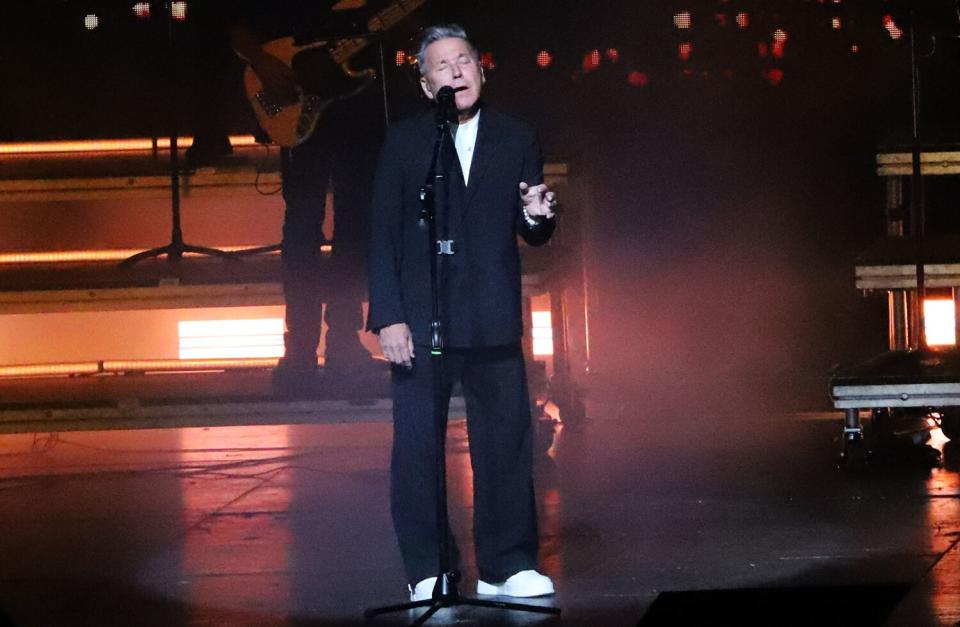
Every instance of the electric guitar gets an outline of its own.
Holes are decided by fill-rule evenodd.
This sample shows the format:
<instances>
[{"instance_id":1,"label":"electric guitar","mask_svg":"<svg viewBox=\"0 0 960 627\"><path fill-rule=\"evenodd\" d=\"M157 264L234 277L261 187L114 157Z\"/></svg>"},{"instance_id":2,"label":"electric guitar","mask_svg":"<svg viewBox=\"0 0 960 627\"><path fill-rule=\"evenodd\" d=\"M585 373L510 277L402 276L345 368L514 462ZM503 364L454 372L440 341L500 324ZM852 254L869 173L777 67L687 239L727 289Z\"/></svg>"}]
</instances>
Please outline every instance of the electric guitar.
<instances>
[{"instance_id":1,"label":"electric guitar","mask_svg":"<svg viewBox=\"0 0 960 627\"><path fill-rule=\"evenodd\" d=\"M311 135L324 111L332 102L349 98L366 89L377 76L373 69L355 71L348 66L349 59L367 46L370 40L364 38L345 39L333 43L324 41L299 46L295 45L293 36L267 41L262 49L293 69L298 78L298 100L289 104L276 103L265 93L262 82L249 65L244 72L245 92L261 127L275 143L283 147L293 147L302 143ZM367 28L371 33L388 30L423 4L427 0L397 0L368 20Z\"/></svg>"}]
</instances>

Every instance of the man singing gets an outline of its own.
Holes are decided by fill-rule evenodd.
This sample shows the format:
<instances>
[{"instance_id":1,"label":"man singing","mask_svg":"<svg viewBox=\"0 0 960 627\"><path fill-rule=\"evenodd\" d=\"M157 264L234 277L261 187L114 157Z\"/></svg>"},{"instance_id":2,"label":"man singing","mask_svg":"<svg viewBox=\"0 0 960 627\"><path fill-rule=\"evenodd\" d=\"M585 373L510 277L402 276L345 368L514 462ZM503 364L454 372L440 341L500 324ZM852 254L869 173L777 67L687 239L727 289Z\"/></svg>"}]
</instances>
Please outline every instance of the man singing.
<instances>
[{"instance_id":1,"label":"man singing","mask_svg":"<svg viewBox=\"0 0 960 627\"><path fill-rule=\"evenodd\" d=\"M438 166L446 175L444 189L437 189L441 238L452 240L443 259L442 304L446 351L443 362L443 395L448 404L453 382L460 380L465 398L474 484L474 538L479 577L477 594L530 597L554 594L553 581L536 571L538 537L532 475L532 434L527 383L520 343L522 332L520 264L517 235L533 246L546 243L554 229L555 196L543 182L543 160L535 132L527 125L483 104L481 94L485 79L478 53L460 26L434 26L427 30L418 55L423 93L433 102L442 87L451 86L455 92L456 120ZM439 569L432 366L430 354L431 286L427 228L421 227L419 189L426 179L436 137L435 114L431 113L396 124L389 130L376 175L371 215L369 329L377 333L383 353L392 365L394 436L392 459L391 507L412 601L430 599ZM452 567L458 563L458 553L449 529Z\"/></svg>"}]
</instances>

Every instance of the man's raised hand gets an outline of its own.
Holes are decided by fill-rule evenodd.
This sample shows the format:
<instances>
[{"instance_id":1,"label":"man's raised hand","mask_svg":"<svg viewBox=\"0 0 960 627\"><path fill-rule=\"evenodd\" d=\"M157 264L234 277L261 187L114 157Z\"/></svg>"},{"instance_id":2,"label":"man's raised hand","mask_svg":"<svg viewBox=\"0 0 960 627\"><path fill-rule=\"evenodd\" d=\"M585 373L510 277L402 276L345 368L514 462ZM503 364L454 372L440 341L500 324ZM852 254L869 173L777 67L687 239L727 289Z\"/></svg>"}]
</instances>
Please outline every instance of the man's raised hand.
<instances>
[{"instance_id":1,"label":"man's raised hand","mask_svg":"<svg viewBox=\"0 0 960 627\"><path fill-rule=\"evenodd\" d=\"M524 182L520 182L519 187L522 205L527 214L534 217L553 218L555 214L555 209L557 205L556 195L546 184L542 184L531 186Z\"/></svg>"}]
</instances>

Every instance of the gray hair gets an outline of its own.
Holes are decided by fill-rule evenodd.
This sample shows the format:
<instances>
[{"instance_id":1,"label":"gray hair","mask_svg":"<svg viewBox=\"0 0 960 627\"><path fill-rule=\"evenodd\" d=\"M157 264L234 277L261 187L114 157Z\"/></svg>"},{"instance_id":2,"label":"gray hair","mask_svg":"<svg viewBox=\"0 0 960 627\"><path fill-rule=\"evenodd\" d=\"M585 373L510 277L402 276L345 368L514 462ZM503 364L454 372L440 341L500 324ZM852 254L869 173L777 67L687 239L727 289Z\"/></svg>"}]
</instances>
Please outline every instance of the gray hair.
<instances>
[{"instance_id":1,"label":"gray hair","mask_svg":"<svg viewBox=\"0 0 960 627\"><path fill-rule=\"evenodd\" d=\"M477 62L479 62L479 53L468 37L463 27L457 24L442 24L428 27L425 32L420 44L419 50L417 54L417 58L420 74L422 75L426 73L426 60L425 51L428 46L442 39L449 38L456 38L461 39L467 43L472 55Z\"/></svg>"}]
</instances>

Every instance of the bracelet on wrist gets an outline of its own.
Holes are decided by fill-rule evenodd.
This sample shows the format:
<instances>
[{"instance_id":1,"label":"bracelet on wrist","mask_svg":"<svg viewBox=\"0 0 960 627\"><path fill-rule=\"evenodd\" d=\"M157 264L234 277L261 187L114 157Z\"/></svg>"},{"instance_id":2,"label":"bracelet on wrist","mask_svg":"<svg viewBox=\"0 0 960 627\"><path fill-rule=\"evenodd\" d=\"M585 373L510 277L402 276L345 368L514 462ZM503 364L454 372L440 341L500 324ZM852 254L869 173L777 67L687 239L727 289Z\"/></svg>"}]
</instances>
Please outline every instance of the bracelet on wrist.
<instances>
[{"instance_id":1,"label":"bracelet on wrist","mask_svg":"<svg viewBox=\"0 0 960 627\"><path fill-rule=\"evenodd\" d=\"M529 214L525 206L522 209L523 216L526 223L529 227L534 228L541 224L541 220L539 217L535 217Z\"/></svg>"}]
</instances>

